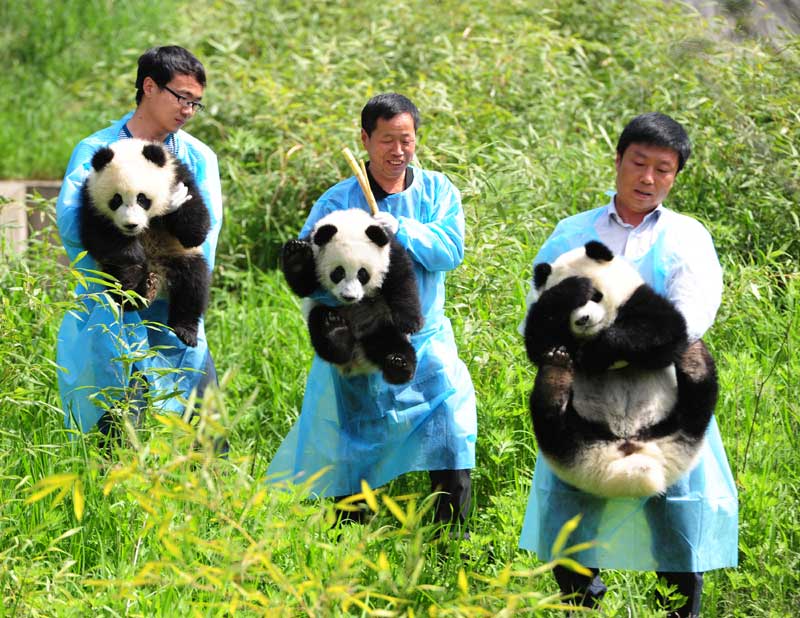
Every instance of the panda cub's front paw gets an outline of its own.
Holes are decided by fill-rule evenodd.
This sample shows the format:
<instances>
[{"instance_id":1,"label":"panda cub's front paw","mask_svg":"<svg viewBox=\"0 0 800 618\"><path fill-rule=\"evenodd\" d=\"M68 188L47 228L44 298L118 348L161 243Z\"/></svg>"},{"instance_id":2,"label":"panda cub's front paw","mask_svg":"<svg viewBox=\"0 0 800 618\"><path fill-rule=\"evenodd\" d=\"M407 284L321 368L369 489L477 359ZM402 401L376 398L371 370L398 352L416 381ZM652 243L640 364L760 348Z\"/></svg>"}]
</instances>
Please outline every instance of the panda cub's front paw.
<instances>
[{"instance_id":1,"label":"panda cub's front paw","mask_svg":"<svg viewBox=\"0 0 800 618\"><path fill-rule=\"evenodd\" d=\"M313 251L310 243L299 239L291 239L284 244L281 255L284 269L294 272L300 272L307 264L309 260L313 260Z\"/></svg>"},{"instance_id":2,"label":"panda cub's front paw","mask_svg":"<svg viewBox=\"0 0 800 618\"><path fill-rule=\"evenodd\" d=\"M309 242L297 239L291 239L284 244L281 253L281 267L285 278L293 292L302 298L309 296L317 289L318 283L312 246Z\"/></svg>"}]
</instances>

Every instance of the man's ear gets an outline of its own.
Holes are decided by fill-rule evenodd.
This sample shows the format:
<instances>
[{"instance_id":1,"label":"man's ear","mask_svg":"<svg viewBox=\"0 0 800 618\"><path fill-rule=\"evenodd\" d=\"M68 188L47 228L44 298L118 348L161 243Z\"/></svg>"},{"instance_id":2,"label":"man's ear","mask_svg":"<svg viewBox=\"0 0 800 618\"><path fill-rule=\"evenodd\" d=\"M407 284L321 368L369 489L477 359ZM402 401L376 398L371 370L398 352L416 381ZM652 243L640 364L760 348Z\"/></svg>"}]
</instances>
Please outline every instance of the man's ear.
<instances>
[{"instance_id":1,"label":"man's ear","mask_svg":"<svg viewBox=\"0 0 800 618\"><path fill-rule=\"evenodd\" d=\"M362 128L361 131L361 140L362 144L366 150L367 144L368 139L369 141L369 136L366 131L366 130Z\"/></svg>"},{"instance_id":2,"label":"man's ear","mask_svg":"<svg viewBox=\"0 0 800 618\"><path fill-rule=\"evenodd\" d=\"M142 90L145 95L150 96L158 86L154 80L148 76L143 79L142 85Z\"/></svg>"}]
</instances>

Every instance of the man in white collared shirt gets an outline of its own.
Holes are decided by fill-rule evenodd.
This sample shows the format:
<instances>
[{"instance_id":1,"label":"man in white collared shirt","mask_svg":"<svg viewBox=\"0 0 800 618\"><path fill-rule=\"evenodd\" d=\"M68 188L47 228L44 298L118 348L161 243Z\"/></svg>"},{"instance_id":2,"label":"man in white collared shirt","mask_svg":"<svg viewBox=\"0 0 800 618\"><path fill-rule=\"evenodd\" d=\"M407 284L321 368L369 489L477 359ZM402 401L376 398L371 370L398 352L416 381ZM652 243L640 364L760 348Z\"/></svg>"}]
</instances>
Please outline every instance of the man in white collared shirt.
<instances>
[{"instance_id":1,"label":"man in white collared shirt","mask_svg":"<svg viewBox=\"0 0 800 618\"><path fill-rule=\"evenodd\" d=\"M590 541L598 544L573 556L592 571L591 578L558 566L553 572L563 593L578 593L572 602L595 607L607 590L599 575L600 567L656 572L688 599L669 616L699 616L704 571L737 565L738 499L716 422L712 417L701 459L694 469L668 489L665 496L605 499L587 494L559 480L543 458L538 458L519 546L535 551L542 560L552 560L551 549L561 527L575 515L582 515L581 525L570 537L569 545ZM635 265L647 283L675 304L686 320L690 340L699 339L712 324L721 301L722 273L710 234L699 221L662 206L692 150L687 133L679 123L662 113L637 115L624 129L616 148L616 189L607 205L562 220L539 251L533 263L552 262L561 254L596 239Z\"/></svg>"}]
</instances>

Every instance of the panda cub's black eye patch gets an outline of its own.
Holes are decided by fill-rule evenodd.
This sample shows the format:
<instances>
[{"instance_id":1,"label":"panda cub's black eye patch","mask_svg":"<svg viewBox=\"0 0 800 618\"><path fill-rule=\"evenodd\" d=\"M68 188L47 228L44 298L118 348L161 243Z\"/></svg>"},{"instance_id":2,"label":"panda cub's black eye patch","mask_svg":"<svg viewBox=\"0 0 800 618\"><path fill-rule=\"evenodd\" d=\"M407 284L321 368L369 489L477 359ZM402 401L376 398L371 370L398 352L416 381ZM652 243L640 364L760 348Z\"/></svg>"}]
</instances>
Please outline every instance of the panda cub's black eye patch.
<instances>
[{"instance_id":1,"label":"panda cub's black eye patch","mask_svg":"<svg viewBox=\"0 0 800 618\"><path fill-rule=\"evenodd\" d=\"M345 269L341 266L337 266L330 274L330 278L333 283L337 284L342 281L345 275Z\"/></svg>"},{"instance_id":2,"label":"panda cub's black eye patch","mask_svg":"<svg viewBox=\"0 0 800 618\"><path fill-rule=\"evenodd\" d=\"M603 298L603 293L597 290L596 289L591 299L592 302L599 303Z\"/></svg>"},{"instance_id":3,"label":"panda cub's black eye patch","mask_svg":"<svg viewBox=\"0 0 800 618\"><path fill-rule=\"evenodd\" d=\"M139 193L137 196L137 202L144 210L148 210L151 206L152 200L148 198L145 194Z\"/></svg>"},{"instance_id":4,"label":"panda cub's black eye patch","mask_svg":"<svg viewBox=\"0 0 800 618\"><path fill-rule=\"evenodd\" d=\"M364 285L368 282L370 278L370 274L364 268L360 268L357 275L359 282L363 285Z\"/></svg>"},{"instance_id":5,"label":"panda cub's black eye patch","mask_svg":"<svg viewBox=\"0 0 800 618\"><path fill-rule=\"evenodd\" d=\"M121 206L123 202L121 195L117 193L113 196L109 202L109 208L113 211L117 210Z\"/></svg>"}]
</instances>

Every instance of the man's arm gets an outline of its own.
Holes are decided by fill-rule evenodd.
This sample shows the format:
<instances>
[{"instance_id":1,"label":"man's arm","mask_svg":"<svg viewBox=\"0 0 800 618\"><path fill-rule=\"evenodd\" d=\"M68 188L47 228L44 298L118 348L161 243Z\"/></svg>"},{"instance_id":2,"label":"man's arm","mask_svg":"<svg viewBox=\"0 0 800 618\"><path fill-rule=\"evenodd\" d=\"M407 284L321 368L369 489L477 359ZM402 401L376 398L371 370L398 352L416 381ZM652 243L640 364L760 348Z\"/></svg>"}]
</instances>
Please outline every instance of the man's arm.
<instances>
[{"instance_id":1,"label":"man's arm","mask_svg":"<svg viewBox=\"0 0 800 618\"><path fill-rule=\"evenodd\" d=\"M430 220L426 222L403 216L398 217L399 227L396 237L416 262L431 271L448 271L457 267L464 258L464 237L465 227L464 216L459 192L445 176L437 174L433 184L435 193L430 204Z\"/></svg>"},{"instance_id":2,"label":"man's arm","mask_svg":"<svg viewBox=\"0 0 800 618\"><path fill-rule=\"evenodd\" d=\"M700 339L713 323L720 304L723 286L722 271L711 237L707 230L696 220L684 217L680 234L681 242L676 242L675 259L666 284L666 295L675 305L686 320L689 341Z\"/></svg>"}]
</instances>

